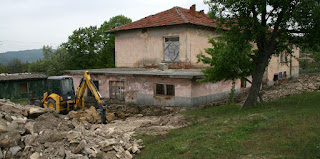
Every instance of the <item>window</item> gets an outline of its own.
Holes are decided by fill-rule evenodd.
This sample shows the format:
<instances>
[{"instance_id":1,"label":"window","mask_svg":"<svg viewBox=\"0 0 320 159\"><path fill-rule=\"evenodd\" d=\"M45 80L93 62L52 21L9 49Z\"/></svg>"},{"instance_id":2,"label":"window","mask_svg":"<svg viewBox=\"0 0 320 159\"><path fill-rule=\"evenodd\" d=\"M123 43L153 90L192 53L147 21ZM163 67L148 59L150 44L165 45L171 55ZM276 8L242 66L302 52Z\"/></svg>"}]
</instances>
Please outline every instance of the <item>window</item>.
<instances>
[{"instance_id":1,"label":"window","mask_svg":"<svg viewBox=\"0 0 320 159\"><path fill-rule=\"evenodd\" d=\"M286 63L287 61L287 56L288 54L284 51L285 52L281 52L280 57L280 62L282 63Z\"/></svg>"},{"instance_id":2,"label":"window","mask_svg":"<svg viewBox=\"0 0 320 159\"><path fill-rule=\"evenodd\" d=\"M165 91L164 86L163 84L156 84L156 94L159 95L165 95Z\"/></svg>"},{"instance_id":3,"label":"window","mask_svg":"<svg viewBox=\"0 0 320 159\"><path fill-rule=\"evenodd\" d=\"M27 93L28 93L28 83L24 82L26 83L20 83L20 94Z\"/></svg>"},{"instance_id":4,"label":"window","mask_svg":"<svg viewBox=\"0 0 320 159\"><path fill-rule=\"evenodd\" d=\"M243 78L241 78L241 88L246 88L246 83L247 81Z\"/></svg>"},{"instance_id":5,"label":"window","mask_svg":"<svg viewBox=\"0 0 320 159\"><path fill-rule=\"evenodd\" d=\"M110 81L109 84L109 93L110 99L124 100L124 81Z\"/></svg>"},{"instance_id":6,"label":"window","mask_svg":"<svg viewBox=\"0 0 320 159\"><path fill-rule=\"evenodd\" d=\"M155 84L155 94L158 95L173 96L175 95L175 86L171 84Z\"/></svg>"},{"instance_id":7,"label":"window","mask_svg":"<svg viewBox=\"0 0 320 159\"><path fill-rule=\"evenodd\" d=\"M170 96L174 96L175 94L175 90L174 92L175 88L174 90L174 85L166 85L166 95Z\"/></svg>"},{"instance_id":8,"label":"window","mask_svg":"<svg viewBox=\"0 0 320 159\"><path fill-rule=\"evenodd\" d=\"M283 78L287 78L286 70L285 72L284 70L283 77Z\"/></svg>"},{"instance_id":9,"label":"window","mask_svg":"<svg viewBox=\"0 0 320 159\"><path fill-rule=\"evenodd\" d=\"M179 37L171 37L169 38L164 38L164 61L167 62L178 62L179 60Z\"/></svg>"},{"instance_id":10,"label":"window","mask_svg":"<svg viewBox=\"0 0 320 159\"><path fill-rule=\"evenodd\" d=\"M99 82L97 81L93 81L93 82L99 92ZM87 92L87 96L92 96L93 97L94 96L88 87Z\"/></svg>"},{"instance_id":11,"label":"window","mask_svg":"<svg viewBox=\"0 0 320 159\"><path fill-rule=\"evenodd\" d=\"M274 74L273 82L274 81L278 81L278 74Z\"/></svg>"}]
</instances>

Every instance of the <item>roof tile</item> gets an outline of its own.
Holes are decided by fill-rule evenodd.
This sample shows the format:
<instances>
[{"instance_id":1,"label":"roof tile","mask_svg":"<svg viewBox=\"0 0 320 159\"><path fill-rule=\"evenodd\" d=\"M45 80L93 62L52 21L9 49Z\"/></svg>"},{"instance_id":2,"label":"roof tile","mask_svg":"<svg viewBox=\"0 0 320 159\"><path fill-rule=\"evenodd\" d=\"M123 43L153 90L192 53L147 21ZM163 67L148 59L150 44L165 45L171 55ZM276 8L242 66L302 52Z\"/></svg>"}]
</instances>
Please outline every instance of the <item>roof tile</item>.
<instances>
[{"instance_id":1,"label":"roof tile","mask_svg":"<svg viewBox=\"0 0 320 159\"><path fill-rule=\"evenodd\" d=\"M168 10L152 15L149 16L139 20L119 27L106 31L106 33L110 33L127 30L131 30L144 28L148 28L164 26L168 26L182 24L191 24L203 26L212 27L214 28L218 26L215 19L208 18L210 17L202 12L204 11L198 11L200 12L195 11L195 6L191 6L190 9L186 9L179 7L174 7Z\"/></svg>"}]
</instances>

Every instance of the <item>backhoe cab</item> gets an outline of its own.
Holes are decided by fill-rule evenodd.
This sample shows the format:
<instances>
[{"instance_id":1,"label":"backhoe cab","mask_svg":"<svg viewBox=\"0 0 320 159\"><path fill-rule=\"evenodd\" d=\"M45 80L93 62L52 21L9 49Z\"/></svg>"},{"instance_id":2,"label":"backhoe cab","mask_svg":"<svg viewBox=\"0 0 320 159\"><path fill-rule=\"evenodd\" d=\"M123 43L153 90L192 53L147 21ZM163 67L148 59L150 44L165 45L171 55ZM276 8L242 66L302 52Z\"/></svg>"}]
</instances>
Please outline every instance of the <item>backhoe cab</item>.
<instances>
[{"instance_id":1,"label":"backhoe cab","mask_svg":"<svg viewBox=\"0 0 320 159\"><path fill-rule=\"evenodd\" d=\"M47 78L47 92L45 92L41 101L37 101L36 99L35 104L45 108L52 108L56 110L58 112L65 111L69 111L73 109L75 101L75 94L73 84L73 80L71 76L52 76Z\"/></svg>"},{"instance_id":2,"label":"backhoe cab","mask_svg":"<svg viewBox=\"0 0 320 159\"><path fill-rule=\"evenodd\" d=\"M54 108L57 112L75 110L79 108L84 108L84 94L87 87L91 91L98 103L101 114L101 119L102 123L105 123L105 105L99 92L93 82L88 71L85 71L83 77L80 82L79 86L77 88L77 92L75 93L73 85L73 80L71 76L54 76L48 77L47 82L47 92L45 92L41 100L35 100L35 105L37 105L46 108Z\"/></svg>"}]
</instances>

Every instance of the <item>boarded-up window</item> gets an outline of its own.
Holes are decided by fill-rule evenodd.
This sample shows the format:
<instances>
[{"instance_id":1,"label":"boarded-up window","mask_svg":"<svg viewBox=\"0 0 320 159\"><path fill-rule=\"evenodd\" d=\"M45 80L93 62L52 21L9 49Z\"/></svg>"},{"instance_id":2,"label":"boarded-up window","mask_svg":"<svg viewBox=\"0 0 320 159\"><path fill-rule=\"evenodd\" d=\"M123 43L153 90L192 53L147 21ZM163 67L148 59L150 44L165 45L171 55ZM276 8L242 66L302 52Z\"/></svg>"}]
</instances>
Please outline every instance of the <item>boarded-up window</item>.
<instances>
[{"instance_id":1,"label":"boarded-up window","mask_svg":"<svg viewBox=\"0 0 320 159\"><path fill-rule=\"evenodd\" d=\"M99 81L93 81L98 91L99 91ZM94 96L88 87L87 92L87 96Z\"/></svg>"},{"instance_id":2,"label":"boarded-up window","mask_svg":"<svg viewBox=\"0 0 320 159\"><path fill-rule=\"evenodd\" d=\"M288 54L284 51L285 52L281 52L280 57L280 62L282 63L286 63L287 61L287 56Z\"/></svg>"},{"instance_id":3,"label":"boarded-up window","mask_svg":"<svg viewBox=\"0 0 320 159\"><path fill-rule=\"evenodd\" d=\"M109 83L109 87L110 99L113 99L124 100L124 89L125 89L124 85L124 81L110 81Z\"/></svg>"},{"instance_id":4,"label":"boarded-up window","mask_svg":"<svg viewBox=\"0 0 320 159\"><path fill-rule=\"evenodd\" d=\"M155 84L155 94L158 95L174 96L175 94L175 89L174 85L170 84Z\"/></svg>"},{"instance_id":5,"label":"boarded-up window","mask_svg":"<svg viewBox=\"0 0 320 159\"><path fill-rule=\"evenodd\" d=\"M20 83L20 94L27 93L28 93L28 83L24 82L26 83Z\"/></svg>"},{"instance_id":6,"label":"boarded-up window","mask_svg":"<svg viewBox=\"0 0 320 159\"><path fill-rule=\"evenodd\" d=\"M164 41L165 41L164 44L164 61L167 62L178 62L179 60L179 37L172 37L168 38L165 38Z\"/></svg>"}]
</instances>

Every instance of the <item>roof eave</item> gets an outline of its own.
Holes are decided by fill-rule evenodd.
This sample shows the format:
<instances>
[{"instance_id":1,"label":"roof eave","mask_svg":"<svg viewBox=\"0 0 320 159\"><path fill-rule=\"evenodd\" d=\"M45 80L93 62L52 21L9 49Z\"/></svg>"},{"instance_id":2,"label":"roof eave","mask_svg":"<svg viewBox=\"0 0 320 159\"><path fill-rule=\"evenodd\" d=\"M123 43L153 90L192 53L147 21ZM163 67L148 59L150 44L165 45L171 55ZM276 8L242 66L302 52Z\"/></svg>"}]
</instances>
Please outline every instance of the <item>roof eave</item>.
<instances>
[{"instance_id":1,"label":"roof eave","mask_svg":"<svg viewBox=\"0 0 320 159\"><path fill-rule=\"evenodd\" d=\"M193 25L206 27L211 28L217 28L215 27L214 27L206 25L196 24L188 22L189 23L181 23L169 25L161 25L157 26L145 27L136 28L126 29L117 30L111 31L113 30L107 31L104 32L107 34L118 32L125 31L133 30L144 29L154 28L163 27L170 26L185 25Z\"/></svg>"}]
</instances>

